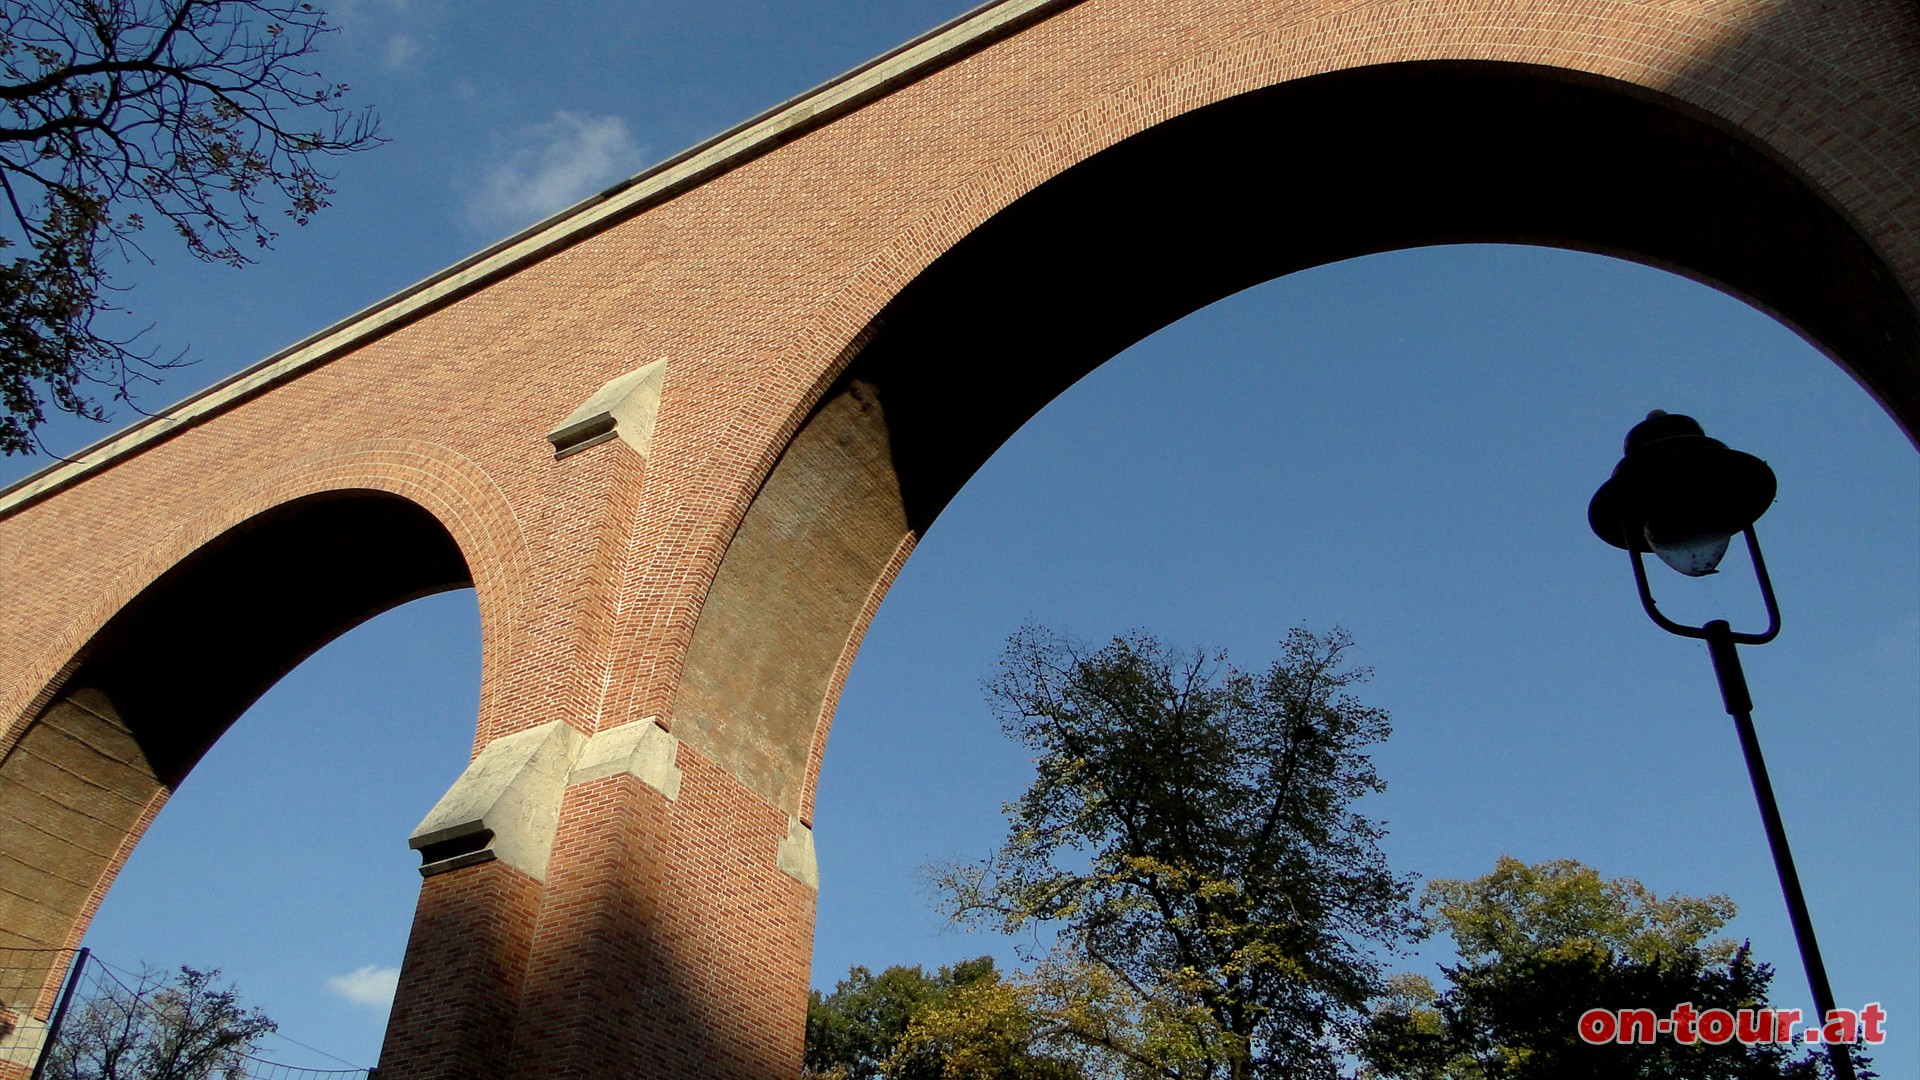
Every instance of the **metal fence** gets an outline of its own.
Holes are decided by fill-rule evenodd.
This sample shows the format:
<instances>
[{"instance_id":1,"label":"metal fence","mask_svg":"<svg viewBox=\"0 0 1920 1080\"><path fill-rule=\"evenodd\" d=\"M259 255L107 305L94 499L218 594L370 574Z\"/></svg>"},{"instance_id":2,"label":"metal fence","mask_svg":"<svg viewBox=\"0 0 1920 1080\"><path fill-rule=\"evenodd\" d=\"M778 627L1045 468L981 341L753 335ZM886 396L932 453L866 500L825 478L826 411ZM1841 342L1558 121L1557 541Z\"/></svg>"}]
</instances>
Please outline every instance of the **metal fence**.
<instances>
[{"instance_id":1,"label":"metal fence","mask_svg":"<svg viewBox=\"0 0 1920 1080\"><path fill-rule=\"evenodd\" d=\"M38 1080L52 1006L75 957L75 950L7 947L0 949L0 1078L29 1074Z\"/></svg>"},{"instance_id":2,"label":"metal fence","mask_svg":"<svg viewBox=\"0 0 1920 1080\"><path fill-rule=\"evenodd\" d=\"M133 971L117 967L92 955L89 949L67 950L0 948L0 1078L26 1076L34 1080L85 1080L102 1074L98 1064L106 1055L137 1053L142 1040L179 1024L186 1005L176 976L148 969ZM312 1068L261 1058L246 1044L226 1050L207 1050L203 1064L174 1074L183 1080L230 1076L225 1070L238 1065L250 1080L377 1080L377 1068ZM327 1057L331 1056L285 1036L278 1036Z\"/></svg>"}]
</instances>

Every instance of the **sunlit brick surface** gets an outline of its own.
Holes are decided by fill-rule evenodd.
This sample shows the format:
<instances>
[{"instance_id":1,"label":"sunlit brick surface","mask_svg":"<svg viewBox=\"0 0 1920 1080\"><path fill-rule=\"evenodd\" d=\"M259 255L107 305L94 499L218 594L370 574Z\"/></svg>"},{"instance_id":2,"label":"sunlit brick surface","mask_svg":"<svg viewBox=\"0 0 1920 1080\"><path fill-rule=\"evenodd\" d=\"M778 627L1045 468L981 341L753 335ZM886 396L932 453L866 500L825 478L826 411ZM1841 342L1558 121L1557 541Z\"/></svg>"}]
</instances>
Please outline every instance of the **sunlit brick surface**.
<instances>
[{"instance_id":1,"label":"sunlit brick surface","mask_svg":"<svg viewBox=\"0 0 1920 1080\"><path fill-rule=\"evenodd\" d=\"M382 1080L484 1076L762 1077L798 1071L814 894L775 863L791 817L807 822L828 719L863 629L926 521L992 442L955 449L917 417L982 410L1001 426L1029 416L1059 379L1098 361L1093 355L1040 378L1021 348L1047 336L1030 298L926 287L908 304L902 292L968 238L1068 171L1110 195L1131 181L1103 152L1275 87L1368 86L1411 65L1443 88L1454 73L1545 100L1594 101L1544 126L1580 133L1616 103L1645 111L1662 146L1720 146L1729 206L1798 208L1789 222L1853 261L1796 268L1764 248L1772 220L1733 226L1679 213L1654 227L1671 249L1633 247L1617 207L1549 207L1548 225L1488 220L1525 238L1676 264L1760 300L1819 339L1913 432L1920 426L1920 17L1910 0L1090 0L1049 5L1016 32L943 54L852 110L740 154L702 180L586 231L558 225L546 252L418 305L281 380L51 488L0 505L0 945L70 946L168 789L259 688L327 637L390 603L468 580L478 589L485 655L476 744L557 719L588 733L656 719L679 738L683 786L674 801L624 773L569 788L545 881L490 862L426 879L382 1064ZM168 581L222 583L225 551L248 551L261 628L284 632L285 652L207 668L184 686L138 666L137 616ZM327 607L328 597L367 578L365 567L316 549L262 570L247 530L298 500L313 513L390 514L392 496L426 513L391 541L392 583L351 612ZM660 358L667 374L648 456L617 440L556 460L545 435L611 379ZM1340 167L1280 112L1154 166L1185 177L1251 147L1296 186ZM1331 255L1267 221L1270 254L1235 253L1235 228L1198 240L1178 234L1182 208L1152 201L1112 196L1112 230L1153 229L1271 275ZM1401 197L1288 209L1332 237L1388 223L1369 249L1483 235L1437 212L1400 220ZM962 357L911 353L914 313L934 310L969 332L992 326L1001 346ZM1427 132L1424 165L1384 179L1410 198L1456 172L1445 133ZM1051 320L1085 320L1089 334L1124 317L1119 282ZM1130 284L1192 310L1173 269L1147 265ZM1705 167L1677 152L1633 164L1643 176ZM1313 97L1315 123L1339 126L1343 96ZM45 1015L48 1001L0 1003Z\"/></svg>"}]
</instances>

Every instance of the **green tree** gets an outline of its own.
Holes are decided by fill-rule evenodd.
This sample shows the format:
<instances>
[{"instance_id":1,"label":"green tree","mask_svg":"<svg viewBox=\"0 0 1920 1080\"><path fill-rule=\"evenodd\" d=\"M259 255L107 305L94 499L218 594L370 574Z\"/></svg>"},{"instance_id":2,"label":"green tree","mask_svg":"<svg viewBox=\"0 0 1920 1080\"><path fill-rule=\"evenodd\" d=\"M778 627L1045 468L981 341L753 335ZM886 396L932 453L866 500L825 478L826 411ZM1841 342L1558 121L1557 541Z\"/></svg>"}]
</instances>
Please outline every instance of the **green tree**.
<instances>
[{"instance_id":1,"label":"green tree","mask_svg":"<svg viewBox=\"0 0 1920 1080\"><path fill-rule=\"evenodd\" d=\"M1475 879L1430 882L1424 900L1431 926L1452 936L1461 963L1443 969L1450 985L1443 994L1421 975L1400 975L1376 1011L1359 1051L1369 1077L1391 1080L1569 1080L1635 1077L1650 1080L1809 1080L1830 1075L1825 1055L1796 1054L1790 1046L1688 1043L1667 1035L1651 1043L1589 1045L1578 1036L1577 1020L1590 1008L1646 1008L1663 1017L1684 1002L1698 1011L1766 1008L1772 971L1731 940L1714 937L1736 910L1726 896L1660 898L1633 878L1604 879L1594 870L1569 859L1530 865L1504 856L1491 873Z\"/></svg>"},{"instance_id":2,"label":"green tree","mask_svg":"<svg viewBox=\"0 0 1920 1080\"><path fill-rule=\"evenodd\" d=\"M201 972L184 966L172 979L145 968L131 987L109 977L98 984L99 989L74 1005L48 1057L44 1075L49 1080L242 1080L248 1076L246 1059L260 1039L278 1029L275 1022L256 1009L243 1007L234 987L220 985L218 971Z\"/></svg>"},{"instance_id":3,"label":"green tree","mask_svg":"<svg viewBox=\"0 0 1920 1080\"><path fill-rule=\"evenodd\" d=\"M1584 955L1600 949L1640 963L1699 952L1707 960L1725 961L1733 956L1737 946L1729 939L1712 937L1736 914L1736 905L1724 894L1700 898L1675 895L1662 899L1632 878L1603 879L1596 870L1566 858L1530 865L1511 857L1501 857L1493 871L1474 880L1437 880L1428 884L1423 904L1433 930L1444 930L1453 940L1463 964L1473 965L1511 959Z\"/></svg>"},{"instance_id":4,"label":"green tree","mask_svg":"<svg viewBox=\"0 0 1920 1080\"><path fill-rule=\"evenodd\" d=\"M1390 873L1378 848L1382 827L1353 809L1357 799L1384 788L1365 751L1389 735L1390 717L1350 695L1369 673L1347 665L1348 635L1295 629L1265 673L1242 673L1219 655L1177 652L1138 632L1091 652L1045 629L1029 627L1012 636L988 696L1006 731L1036 752L1036 778L1021 799L1007 806L1010 834L985 862L934 868L946 911L956 919L1013 934L1048 927L1056 933L1052 955L1035 970L1036 994L1066 1036L1121 1075L1188 1078L1331 1077L1338 1073L1343 1038L1356 1030L1382 983L1375 949L1409 940L1416 928L1408 881Z\"/></svg>"},{"instance_id":5,"label":"green tree","mask_svg":"<svg viewBox=\"0 0 1920 1080\"><path fill-rule=\"evenodd\" d=\"M957 986L915 1013L880 1072L888 1080L1079 1080L1085 1075L1077 1063L1051 1051L1052 1022L1034 1008L1034 996L1030 986L998 978L995 974Z\"/></svg>"},{"instance_id":6,"label":"green tree","mask_svg":"<svg viewBox=\"0 0 1920 1080\"><path fill-rule=\"evenodd\" d=\"M0 266L0 452L30 453L47 404L93 419L106 418L94 387L125 401L131 384L170 364L111 326L112 270L138 247L149 224L174 235L199 259L242 266L275 240L274 216L304 225L333 192L323 159L367 149L380 141L373 114L343 107L344 85L329 83L309 66L319 40L332 29L320 9L296 0L3 0L0 7L0 246L22 250Z\"/></svg>"},{"instance_id":7,"label":"green tree","mask_svg":"<svg viewBox=\"0 0 1920 1080\"><path fill-rule=\"evenodd\" d=\"M809 999L804 1075L835 1080L1077 1080L1082 1075L1072 1064L1049 1055L1042 1046L1046 1033L1031 1005L1029 990L1003 979L991 958L982 957L942 968L930 977L920 967L895 966L877 975L858 965L826 995L814 990Z\"/></svg>"}]
</instances>

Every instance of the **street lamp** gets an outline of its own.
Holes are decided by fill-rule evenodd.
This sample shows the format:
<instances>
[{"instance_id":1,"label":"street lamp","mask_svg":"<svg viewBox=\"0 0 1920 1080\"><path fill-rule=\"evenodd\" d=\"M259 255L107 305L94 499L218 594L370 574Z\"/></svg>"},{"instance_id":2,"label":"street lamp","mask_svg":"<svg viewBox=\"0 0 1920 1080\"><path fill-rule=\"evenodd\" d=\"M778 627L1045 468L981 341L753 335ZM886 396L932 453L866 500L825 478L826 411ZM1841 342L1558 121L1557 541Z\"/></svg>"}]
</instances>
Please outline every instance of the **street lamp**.
<instances>
[{"instance_id":1,"label":"street lamp","mask_svg":"<svg viewBox=\"0 0 1920 1080\"><path fill-rule=\"evenodd\" d=\"M1752 703L1735 648L1739 644L1762 645L1776 638L1781 617L1752 524L1773 503L1777 479L1765 462L1708 437L1693 418L1655 410L1626 435L1623 458L1589 503L1589 526L1602 541L1628 551L1643 608L1657 625L1673 634L1706 641L1728 715L1734 719L1804 967L1823 1024L1835 1004L1752 721ZM1769 621L1764 632L1735 632L1726 620L1712 620L1698 627L1679 624L1660 613L1651 592L1642 556L1650 551L1678 572L1693 578L1715 573L1735 533L1744 535ZM1851 1057L1843 1046L1826 1045L1837 1077L1854 1080Z\"/></svg>"}]
</instances>

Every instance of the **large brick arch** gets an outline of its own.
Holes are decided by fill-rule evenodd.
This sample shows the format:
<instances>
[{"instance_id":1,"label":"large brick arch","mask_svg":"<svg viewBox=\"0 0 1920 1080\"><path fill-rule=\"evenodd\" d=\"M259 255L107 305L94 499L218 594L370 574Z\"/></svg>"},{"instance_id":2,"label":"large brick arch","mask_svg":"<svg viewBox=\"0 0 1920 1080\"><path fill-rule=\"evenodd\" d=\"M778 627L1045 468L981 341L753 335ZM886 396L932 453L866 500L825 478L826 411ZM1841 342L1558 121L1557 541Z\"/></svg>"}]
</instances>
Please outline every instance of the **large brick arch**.
<instances>
[{"instance_id":1,"label":"large brick arch","mask_svg":"<svg viewBox=\"0 0 1920 1080\"><path fill-rule=\"evenodd\" d=\"M911 121L915 156L944 156L948 169L913 174L917 196L865 261L849 261L824 297L793 297L775 337L754 340L757 381L730 385L742 413L778 412L781 423L753 425L758 442L709 446L679 461L710 480L715 469L736 477L717 502L690 516L679 484L661 484L648 493L674 491L675 505L642 508L701 526L658 535L636 569L660 560L697 563L696 582L709 582L760 481L888 305L932 264L995 215L1052 178L1144 131L1236 97L1318 76L1402 64L1513 64L1577 84L1591 80L1666 105L1654 112L1667 125L1689 121L1729 133L1741 151L1770 159L1803 197L1831 205L1842 227L1875 253L1867 291L1901 298L1890 327L1859 319L1856 332L1878 338L1878 359L1860 354L1858 365L1906 370L1905 404L1895 405L1881 384L1868 386L1914 432L1913 308L1920 291L1920 228L1913 190L1920 167L1919 107L1920 16L1896 2L1863 1L1843 10L1814 3L1516 3L1509 0L1415 0L1403 3L1297 3L1278 5L1074 5L1007 44L1029 49L991 50L893 95ZM661 605L632 625L628 659L642 672L610 706L615 716L670 715L703 599L696 588L679 603ZM1743 290L1678 251L1640 258L1705 278L1768 307L1776 290ZM864 160L871 144L851 131L839 144L816 151ZM943 110L949 81L982 104L980 110ZM1392 204L1381 204L1353 224L1391 227ZM1876 56L1841 62L1836 51L1869 43ZM1830 355L1842 344L1789 319ZM1600 222L1556 222L1563 232L1601 231ZM1691 234L1685 222L1647 222L1653 233L1669 225ZM1777 268L1806 278L1797 258ZM998 136L982 142L969 137L980 126ZM1749 216L1741 226L1749 231L1772 222ZM820 191L802 187L795 198L818 198ZM1873 376L1889 388L1903 376Z\"/></svg>"},{"instance_id":2,"label":"large brick arch","mask_svg":"<svg viewBox=\"0 0 1920 1080\"><path fill-rule=\"evenodd\" d=\"M1779 316L1852 372L1914 432L1920 388L1906 359L1920 352L1920 324L1875 245L1791 166L1706 114L1629 84L1528 65L1448 61L1372 66L1281 84L1188 112L1106 149L1052 177L957 241L880 310L846 371L823 396L747 509L702 610L673 712L683 738L701 738L700 726L747 714L763 718L760 741L732 741L734 772L806 821L826 725L863 629L917 537L993 450L1058 393L1137 339L1240 288L1326 262L1425 243L1492 242L1549 244L1635 259L1698 277Z\"/></svg>"},{"instance_id":3,"label":"large brick arch","mask_svg":"<svg viewBox=\"0 0 1920 1080\"><path fill-rule=\"evenodd\" d=\"M402 497L450 537L481 597L486 667L474 762L414 839L427 875L381 1065L386 1078L577 1075L761 1077L797 1071L812 925L811 791L833 704L865 626L921 530L1000 441L1062 388L1134 339L1222 295L1294 269L1412 244L1491 240L1564 245L1640 260L1698 277L1772 312L1852 373L1911 434L1920 433L1920 15L1908 0L1002 0L487 251L0 496L0 753L16 752L29 722L96 683L162 711L170 694L82 648L192 551L276 506L397 513ZM372 552L353 573L394 596L448 578Z\"/></svg>"}]
</instances>

